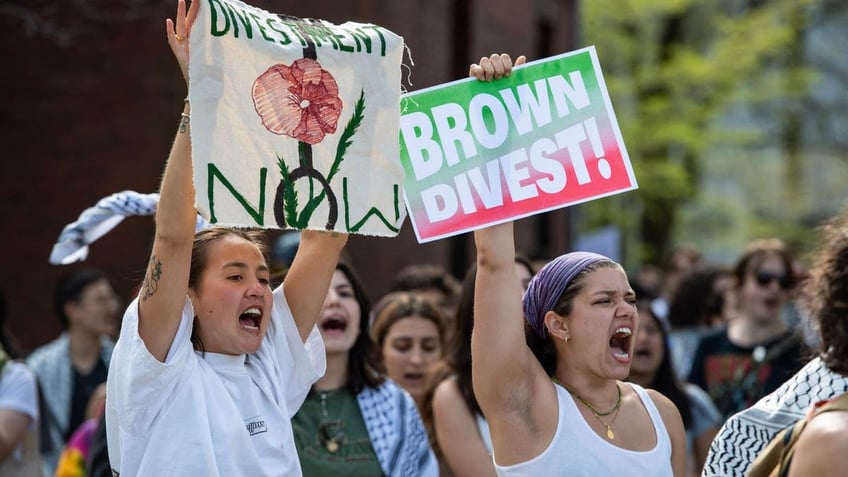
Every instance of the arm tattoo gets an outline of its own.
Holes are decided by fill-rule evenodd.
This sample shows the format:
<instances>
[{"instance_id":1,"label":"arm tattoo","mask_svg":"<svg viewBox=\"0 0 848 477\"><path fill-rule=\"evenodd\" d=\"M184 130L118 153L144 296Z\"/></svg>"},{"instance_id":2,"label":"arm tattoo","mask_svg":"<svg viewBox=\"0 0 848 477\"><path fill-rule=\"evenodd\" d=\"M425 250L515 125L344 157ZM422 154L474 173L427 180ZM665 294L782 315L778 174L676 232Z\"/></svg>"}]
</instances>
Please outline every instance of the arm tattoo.
<instances>
[{"instance_id":1,"label":"arm tattoo","mask_svg":"<svg viewBox=\"0 0 848 477\"><path fill-rule=\"evenodd\" d=\"M152 296L158 291L159 284L162 274L162 262L155 255L151 257L148 270L142 287L144 291L142 296L142 300L145 301Z\"/></svg>"},{"instance_id":2,"label":"arm tattoo","mask_svg":"<svg viewBox=\"0 0 848 477\"><path fill-rule=\"evenodd\" d=\"M190 123L190 118L189 114L185 113L182 113L179 128L179 132L184 134L187 130Z\"/></svg>"}]
</instances>

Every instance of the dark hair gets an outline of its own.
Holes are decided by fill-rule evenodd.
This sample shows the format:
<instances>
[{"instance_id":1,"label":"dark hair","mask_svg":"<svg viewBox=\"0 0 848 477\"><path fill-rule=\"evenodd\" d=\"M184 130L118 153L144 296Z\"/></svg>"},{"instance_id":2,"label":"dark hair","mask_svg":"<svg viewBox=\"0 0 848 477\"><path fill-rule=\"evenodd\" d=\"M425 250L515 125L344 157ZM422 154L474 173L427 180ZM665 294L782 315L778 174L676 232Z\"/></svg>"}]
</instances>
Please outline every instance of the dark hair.
<instances>
[{"instance_id":1,"label":"dark hair","mask_svg":"<svg viewBox=\"0 0 848 477\"><path fill-rule=\"evenodd\" d=\"M729 268L716 265L703 265L695 269L682 279L670 302L668 314L668 321L673 328L710 326L710 318L713 314L720 313L723 305L723 297L714 291L715 282L723 276L730 276L732 272Z\"/></svg>"},{"instance_id":2,"label":"dark hair","mask_svg":"<svg viewBox=\"0 0 848 477\"><path fill-rule=\"evenodd\" d=\"M638 276L628 275L628 280L632 289L633 289L637 299L642 300L642 299L649 300L653 300L657 298L658 294L656 290L648 286L644 283L640 281Z\"/></svg>"},{"instance_id":3,"label":"dark hair","mask_svg":"<svg viewBox=\"0 0 848 477\"><path fill-rule=\"evenodd\" d=\"M459 283L457 279L440 266L429 264L414 264L401 269L395 276L389 287L390 291L399 291L408 292L435 289L442 293L445 297L446 305L451 306L455 304L459 294Z\"/></svg>"},{"instance_id":4,"label":"dark hair","mask_svg":"<svg viewBox=\"0 0 848 477\"><path fill-rule=\"evenodd\" d=\"M461 283L459 298L454 324L455 329L442 362L434 368L434 377L432 381L426 402L430 402L430 398L437 385L451 374L455 374L457 381L457 386L464 402L473 415L483 415L473 390L472 373L471 338L474 325L474 299L476 284L477 264L473 263L467 271ZM534 270L528 259L522 255L516 254L515 262L524 266L533 274Z\"/></svg>"},{"instance_id":5,"label":"dark hair","mask_svg":"<svg viewBox=\"0 0 848 477\"><path fill-rule=\"evenodd\" d=\"M267 264L268 260L268 248L264 234L261 230L224 227L211 227L196 233L193 243L192 248L188 287L196 291L199 281L209 262L208 249L216 241L229 236L239 237L252 243L258 248ZM191 341L195 350L204 352L205 348L197 331L197 321L193 320Z\"/></svg>"},{"instance_id":6,"label":"dark hair","mask_svg":"<svg viewBox=\"0 0 848 477\"><path fill-rule=\"evenodd\" d=\"M843 375L848 375L848 212L844 212L820 227L819 245L809 273L809 279L805 284L804 291L809 301L810 312L816 321L821 342L820 356L830 369Z\"/></svg>"},{"instance_id":7,"label":"dark hair","mask_svg":"<svg viewBox=\"0 0 848 477\"><path fill-rule=\"evenodd\" d=\"M783 263L787 275L790 279L790 288L795 285L796 279L793 265L794 259L792 254L784 242L779 239L773 238L769 239L760 239L752 241L746 246L738 260L733 270L733 274L736 280L737 287L741 287L749 271L755 271L765 260L768 255L777 255Z\"/></svg>"},{"instance_id":8,"label":"dark hair","mask_svg":"<svg viewBox=\"0 0 848 477\"><path fill-rule=\"evenodd\" d=\"M7 312L5 293L0 289L0 351L4 351L10 358L15 359L19 356L13 348L6 334L5 327Z\"/></svg>"},{"instance_id":9,"label":"dark hair","mask_svg":"<svg viewBox=\"0 0 848 477\"><path fill-rule=\"evenodd\" d=\"M361 281L350 262L343 258L338 262L336 269L344 274L353 289L354 297L358 304L360 312L359 332L353 345L349 352L347 375L347 379L344 387L356 395L367 387L375 388L382 384L385 379L374 359L371 340L369 336L369 320L370 302Z\"/></svg>"},{"instance_id":10,"label":"dark hair","mask_svg":"<svg viewBox=\"0 0 848 477\"><path fill-rule=\"evenodd\" d=\"M464 402L473 416L484 416L473 391L472 372L471 339L474 323L474 299L476 284L477 264L472 262L462 281L461 285L451 341L441 362L434 366L433 373L425 398L427 404L421 413L425 425L432 434L433 421L432 408L432 397L438 384L452 375L456 377L457 387ZM516 253L515 262L526 267L532 276L535 272L534 268L528 259L522 255ZM431 438L431 444L438 457L442 455L437 440Z\"/></svg>"},{"instance_id":11,"label":"dark hair","mask_svg":"<svg viewBox=\"0 0 848 477\"><path fill-rule=\"evenodd\" d=\"M438 331L441 349L445 349L445 325L444 320L436 304L412 292L391 292L383 297L375 306L373 312L374 319L370 326L370 337L373 344L374 362L379 364L380 372L386 372L382 357L382 346L389 331L394 324L406 318L414 316L429 320L434 323Z\"/></svg>"},{"instance_id":12,"label":"dark hair","mask_svg":"<svg viewBox=\"0 0 848 477\"><path fill-rule=\"evenodd\" d=\"M436 389L440 383L452 375L456 376L457 387L464 402L473 416L484 416L474 393L472 379L471 337L474 324L474 298L477 267L475 263L470 266L461 283L458 305L453 323L454 329L451 335L451 341L442 359L433 367L424 398L425 405L420 411L421 417L430 438L431 446L439 459L444 455L438 441L435 437L435 429L432 402Z\"/></svg>"},{"instance_id":13,"label":"dark hair","mask_svg":"<svg viewBox=\"0 0 848 477\"><path fill-rule=\"evenodd\" d=\"M688 428L692 423L692 413L690 401L683 385L678 378L673 365L668 333L667 325L655 316L651 309L650 302L645 300L640 300L636 303L640 318L649 317L656 322L661 334L663 357L651 383L646 387L656 390L673 402L679 411L685 427Z\"/></svg>"},{"instance_id":14,"label":"dark hair","mask_svg":"<svg viewBox=\"0 0 848 477\"><path fill-rule=\"evenodd\" d=\"M86 268L69 272L61 276L55 285L53 298L54 312L59 319L63 326L67 329L69 325L69 321L65 311L65 306L70 302L79 303L86 288L90 285L101 280L108 280L105 274L99 270Z\"/></svg>"},{"instance_id":15,"label":"dark hair","mask_svg":"<svg viewBox=\"0 0 848 477\"><path fill-rule=\"evenodd\" d=\"M536 271L530 259L526 256L520 253L516 253L515 258L515 263L520 265L524 267L531 276L535 275Z\"/></svg>"},{"instance_id":16,"label":"dark hair","mask_svg":"<svg viewBox=\"0 0 848 477\"><path fill-rule=\"evenodd\" d=\"M572 312L574 299L584 287L586 275L594 271L605 268L621 268L619 264L611 260L601 260L591 264L581 271L571 280L563 291L552 311L562 316L567 316ZM525 319L525 337L526 343L549 376L553 376L555 372L557 363L557 354L553 339L548 333L543 339L535 332Z\"/></svg>"},{"instance_id":17,"label":"dark hair","mask_svg":"<svg viewBox=\"0 0 848 477\"><path fill-rule=\"evenodd\" d=\"M472 379L471 337L474 324L474 299L477 268L476 264L472 264L465 276L462 283L455 323L456 329L454 333L452 342L446 355L446 361L457 376L458 388L467 407L474 414L482 416L482 412L473 390Z\"/></svg>"}]
</instances>

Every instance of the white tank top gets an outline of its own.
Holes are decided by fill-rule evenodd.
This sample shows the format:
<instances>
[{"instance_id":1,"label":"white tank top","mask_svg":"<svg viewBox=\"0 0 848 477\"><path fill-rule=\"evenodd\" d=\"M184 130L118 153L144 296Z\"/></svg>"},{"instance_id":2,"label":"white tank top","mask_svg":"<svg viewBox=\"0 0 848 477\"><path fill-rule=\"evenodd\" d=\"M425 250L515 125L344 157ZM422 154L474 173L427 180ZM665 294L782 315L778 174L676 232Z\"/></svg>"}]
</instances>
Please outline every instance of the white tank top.
<instances>
[{"instance_id":1,"label":"white tank top","mask_svg":"<svg viewBox=\"0 0 848 477\"><path fill-rule=\"evenodd\" d=\"M632 451L615 446L595 433L580 413L572 396L562 386L556 386L559 410L558 425L551 443L541 454L527 461L509 466L494 465L499 477L577 476L591 477L613 475L620 477L624 476L645 477L653 476L662 477L673 475L671 464L671 444L667 431L659 413L651 399L643 388L633 383L627 383L636 392L649 414L657 439L657 444L653 449L646 451Z\"/></svg>"},{"instance_id":2,"label":"white tank top","mask_svg":"<svg viewBox=\"0 0 848 477\"><path fill-rule=\"evenodd\" d=\"M485 448L490 456L493 454L493 446L491 438L490 429L488 423L484 417L479 414L475 414L476 418L477 427Z\"/></svg>"}]
</instances>

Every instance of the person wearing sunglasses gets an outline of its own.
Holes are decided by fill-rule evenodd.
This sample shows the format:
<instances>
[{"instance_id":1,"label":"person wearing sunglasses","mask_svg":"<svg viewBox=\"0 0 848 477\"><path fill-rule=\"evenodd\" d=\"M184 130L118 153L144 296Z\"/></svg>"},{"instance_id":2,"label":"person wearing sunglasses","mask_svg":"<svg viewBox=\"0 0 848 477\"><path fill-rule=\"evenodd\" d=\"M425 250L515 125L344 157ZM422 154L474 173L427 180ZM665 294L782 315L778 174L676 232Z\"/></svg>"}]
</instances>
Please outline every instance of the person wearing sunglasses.
<instances>
[{"instance_id":1,"label":"person wearing sunglasses","mask_svg":"<svg viewBox=\"0 0 848 477\"><path fill-rule=\"evenodd\" d=\"M753 476L755 471L773 471L777 460L787 465L787 476L811 476L846 475L846 460L841 458L841 453L848 449L848 412L816 413L813 419L810 413L821 402L834 399L848 391L848 329L845 310L845 298L848 294L848 282L845 278L845 264L848 259L848 209L821 224L817 229L816 247L811 250L809 276L804 282L798 298L805 308L821 341L814 345L815 352L805 366L776 390L760 400L753 406L730 417L721 428L712 443L702 477L736 477ZM782 430L791 429L794 424L806 417L812 418L802 432L793 431L792 439L799 437L792 448L791 463L781 459L768 460L768 456L777 457L765 450L771 441L786 444Z\"/></svg>"},{"instance_id":2,"label":"person wearing sunglasses","mask_svg":"<svg viewBox=\"0 0 848 477\"><path fill-rule=\"evenodd\" d=\"M750 406L767 394L773 391L802 367L807 351L800 331L783 318L783 313L791 299L798 280L793 270L794 256L782 241L775 239L762 239L751 242L744 250L733 269L734 285L732 291L735 307L725 327L703 338L695 353L688 381L706 390L725 419Z\"/></svg>"}]
</instances>

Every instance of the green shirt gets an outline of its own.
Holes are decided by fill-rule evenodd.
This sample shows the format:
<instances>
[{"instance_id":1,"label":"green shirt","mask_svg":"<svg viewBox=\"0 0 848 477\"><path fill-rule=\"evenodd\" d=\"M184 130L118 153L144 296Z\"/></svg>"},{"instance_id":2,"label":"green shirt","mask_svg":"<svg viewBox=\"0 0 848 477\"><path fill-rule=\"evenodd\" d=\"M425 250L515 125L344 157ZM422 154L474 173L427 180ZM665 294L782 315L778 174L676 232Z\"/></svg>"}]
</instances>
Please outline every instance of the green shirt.
<instances>
[{"instance_id":1,"label":"green shirt","mask_svg":"<svg viewBox=\"0 0 848 477\"><path fill-rule=\"evenodd\" d=\"M343 475L347 477L367 477L382 476L383 472L373 449L356 397L349 390L342 389L329 391L311 391L300 409L293 418L292 423L295 441L304 477L315 477Z\"/></svg>"}]
</instances>

